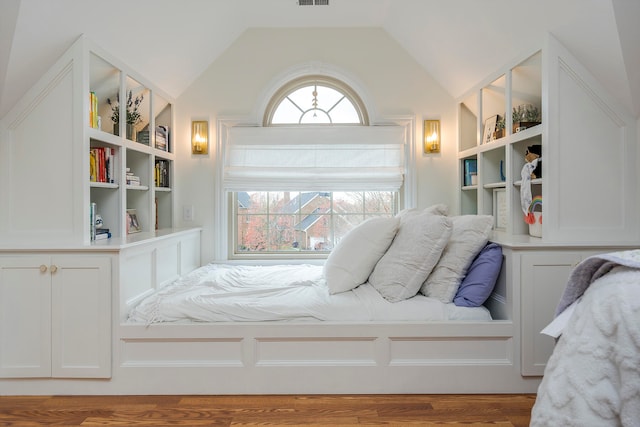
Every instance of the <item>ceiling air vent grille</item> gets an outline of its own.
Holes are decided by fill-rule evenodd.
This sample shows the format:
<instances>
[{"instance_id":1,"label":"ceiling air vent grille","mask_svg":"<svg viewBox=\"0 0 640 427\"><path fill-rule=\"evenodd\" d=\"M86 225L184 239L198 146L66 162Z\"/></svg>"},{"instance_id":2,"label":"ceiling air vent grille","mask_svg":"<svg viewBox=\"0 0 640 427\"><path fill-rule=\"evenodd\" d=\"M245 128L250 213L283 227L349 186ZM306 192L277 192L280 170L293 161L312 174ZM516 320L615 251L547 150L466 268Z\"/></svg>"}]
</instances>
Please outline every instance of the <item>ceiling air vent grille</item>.
<instances>
[{"instance_id":1,"label":"ceiling air vent grille","mask_svg":"<svg viewBox=\"0 0 640 427\"><path fill-rule=\"evenodd\" d=\"M329 0L299 0L298 2L299 6L322 5L329 5Z\"/></svg>"}]
</instances>

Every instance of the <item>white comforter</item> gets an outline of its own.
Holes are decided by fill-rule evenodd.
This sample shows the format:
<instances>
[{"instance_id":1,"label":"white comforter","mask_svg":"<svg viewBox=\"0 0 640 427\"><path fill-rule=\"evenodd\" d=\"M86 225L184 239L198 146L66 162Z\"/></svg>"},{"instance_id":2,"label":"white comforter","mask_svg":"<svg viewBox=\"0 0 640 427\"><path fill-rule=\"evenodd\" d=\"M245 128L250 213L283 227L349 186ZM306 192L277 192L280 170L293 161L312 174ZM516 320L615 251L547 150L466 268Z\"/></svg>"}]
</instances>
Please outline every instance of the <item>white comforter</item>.
<instances>
[{"instance_id":1,"label":"white comforter","mask_svg":"<svg viewBox=\"0 0 640 427\"><path fill-rule=\"evenodd\" d=\"M286 321L303 320L342 321L399 320L492 320L488 311L485 307L474 308L460 307L420 295L398 303L387 302L370 284L364 284L351 291L330 295L322 274L322 266L312 265L246 266L218 264L209 264L181 278L140 302L129 315L129 321L147 324L161 322L192 321L212 322L221 321Z\"/></svg>"},{"instance_id":2,"label":"white comforter","mask_svg":"<svg viewBox=\"0 0 640 427\"><path fill-rule=\"evenodd\" d=\"M634 266L633 259L640 260L640 251L628 254L624 264L609 265L604 276L596 261L587 266L598 278L589 283L564 330L548 362L532 413L531 426L578 426L582 427L625 426L640 426L640 269ZM571 301L563 301L560 307L566 306ZM567 290L565 296L574 291Z\"/></svg>"}]
</instances>

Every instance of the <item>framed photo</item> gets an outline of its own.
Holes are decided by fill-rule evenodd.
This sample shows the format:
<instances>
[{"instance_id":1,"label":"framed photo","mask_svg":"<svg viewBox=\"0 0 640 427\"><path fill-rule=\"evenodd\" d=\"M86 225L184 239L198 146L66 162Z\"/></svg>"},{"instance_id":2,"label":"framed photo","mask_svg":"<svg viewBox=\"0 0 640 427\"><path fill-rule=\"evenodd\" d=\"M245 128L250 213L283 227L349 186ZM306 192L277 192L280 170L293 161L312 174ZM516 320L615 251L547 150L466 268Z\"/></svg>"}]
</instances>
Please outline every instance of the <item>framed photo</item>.
<instances>
[{"instance_id":1,"label":"framed photo","mask_svg":"<svg viewBox=\"0 0 640 427\"><path fill-rule=\"evenodd\" d=\"M136 233L142 231L142 227L141 227L137 217L136 209L126 209L126 229L128 234Z\"/></svg>"},{"instance_id":2,"label":"framed photo","mask_svg":"<svg viewBox=\"0 0 640 427\"><path fill-rule=\"evenodd\" d=\"M496 127L498 119L498 114L485 120L482 144L484 144L494 140L494 134L496 130Z\"/></svg>"},{"instance_id":3,"label":"framed photo","mask_svg":"<svg viewBox=\"0 0 640 427\"><path fill-rule=\"evenodd\" d=\"M506 230L508 218L507 210L506 197L506 188L498 188L493 190L493 205L494 227L497 230Z\"/></svg>"}]
</instances>

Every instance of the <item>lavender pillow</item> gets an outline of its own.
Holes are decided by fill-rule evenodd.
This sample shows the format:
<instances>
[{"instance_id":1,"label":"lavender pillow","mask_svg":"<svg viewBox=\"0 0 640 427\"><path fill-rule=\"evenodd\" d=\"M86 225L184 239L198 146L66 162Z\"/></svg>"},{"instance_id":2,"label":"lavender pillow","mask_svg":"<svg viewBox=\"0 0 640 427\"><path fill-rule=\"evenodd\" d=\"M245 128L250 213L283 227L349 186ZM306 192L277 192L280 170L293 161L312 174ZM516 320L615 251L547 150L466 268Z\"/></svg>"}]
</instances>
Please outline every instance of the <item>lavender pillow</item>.
<instances>
[{"instance_id":1,"label":"lavender pillow","mask_svg":"<svg viewBox=\"0 0 640 427\"><path fill-rule=\"evenodd\" d=\"M472 262L465 277L462 281L453 302L456 306L475 307L482 306L489 297L493 290L502 266L503 259L501 246L495 243L489 242L480 252Z\"/></svg>"}]
</instances>

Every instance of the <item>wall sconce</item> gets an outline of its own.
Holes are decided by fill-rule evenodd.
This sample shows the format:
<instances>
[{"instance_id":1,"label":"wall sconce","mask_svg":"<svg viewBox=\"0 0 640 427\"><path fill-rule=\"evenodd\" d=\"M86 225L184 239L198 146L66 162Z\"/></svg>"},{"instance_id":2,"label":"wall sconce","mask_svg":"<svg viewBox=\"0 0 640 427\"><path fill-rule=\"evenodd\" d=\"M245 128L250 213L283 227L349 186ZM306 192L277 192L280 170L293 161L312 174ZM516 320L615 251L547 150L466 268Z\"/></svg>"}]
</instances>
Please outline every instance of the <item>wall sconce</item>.
<instances>
[{"instance_id":1,"label":"wall sconce","mask_svg":"<svg viewBox=\"0 0 640 427\"><path fill-rule=\"evenodd\" d=\"M424 153L440 153L440 120L424 120L424 128L423 132L424 138Z\"/></svg>"},{"instance_id":2,"label":"wall sconce","mask_svg":"<svg viewBox=\"0 0 640 427\"><path fill-rule=\"evenodd\" d=\"M191 128L191 138L192 154L208 154L208 121L192 121Z\"/></svg>"}]
</instances>

